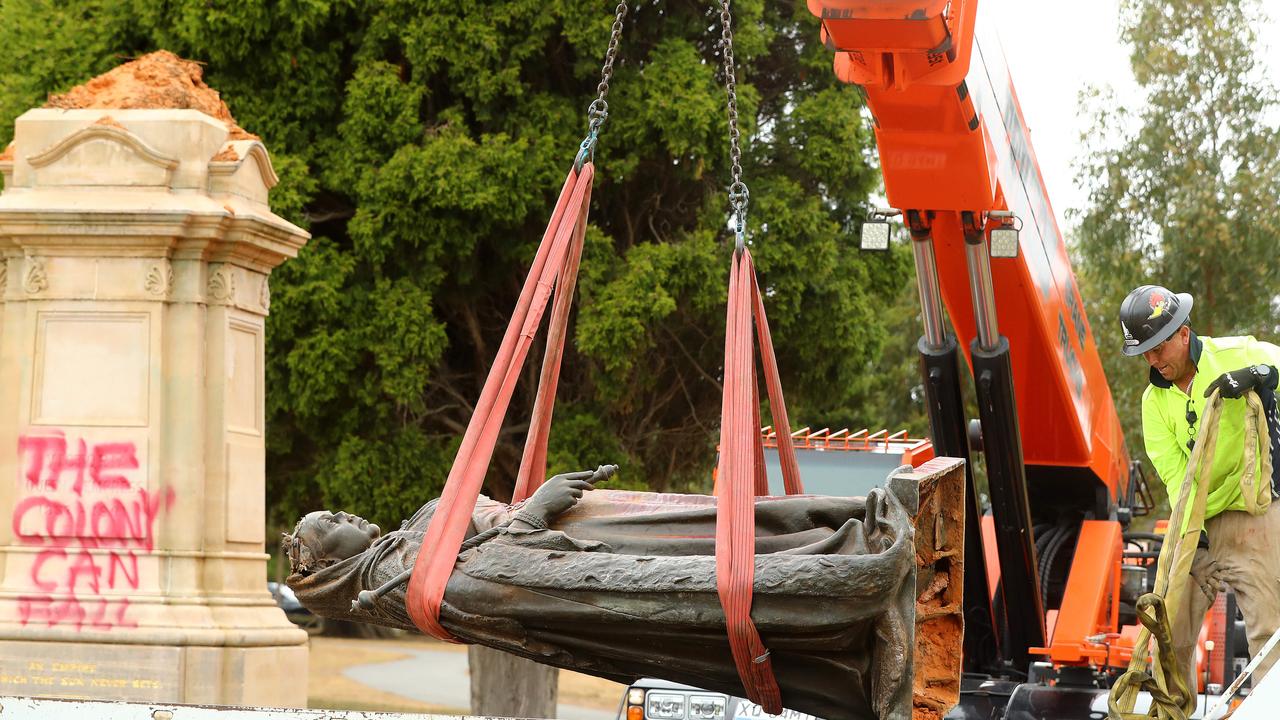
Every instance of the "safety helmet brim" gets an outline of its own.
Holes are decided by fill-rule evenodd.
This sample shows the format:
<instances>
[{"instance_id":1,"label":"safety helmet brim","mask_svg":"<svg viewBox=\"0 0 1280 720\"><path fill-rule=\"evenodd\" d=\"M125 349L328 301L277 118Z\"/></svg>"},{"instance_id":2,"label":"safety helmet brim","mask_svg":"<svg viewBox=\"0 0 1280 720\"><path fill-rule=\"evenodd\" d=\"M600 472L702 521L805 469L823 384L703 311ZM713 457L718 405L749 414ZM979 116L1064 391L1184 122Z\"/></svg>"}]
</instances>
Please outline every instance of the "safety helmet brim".
<instances>
[{"instance_id":1,"label":"safety helmet brim","mask_svg":"<svg viewBox=\"0 0 1280 720\"><path fill-rule=\"evenodd\" d=\"M1150 350L1171 337L1184 325L1189 317L1194 300L1189 293L1175 293L1178 300L1178 306L1170 321L1143 342L1133 346L1125 346L1120 350L1124 356L1138 356Z\"/></svg>"}]
</instances>

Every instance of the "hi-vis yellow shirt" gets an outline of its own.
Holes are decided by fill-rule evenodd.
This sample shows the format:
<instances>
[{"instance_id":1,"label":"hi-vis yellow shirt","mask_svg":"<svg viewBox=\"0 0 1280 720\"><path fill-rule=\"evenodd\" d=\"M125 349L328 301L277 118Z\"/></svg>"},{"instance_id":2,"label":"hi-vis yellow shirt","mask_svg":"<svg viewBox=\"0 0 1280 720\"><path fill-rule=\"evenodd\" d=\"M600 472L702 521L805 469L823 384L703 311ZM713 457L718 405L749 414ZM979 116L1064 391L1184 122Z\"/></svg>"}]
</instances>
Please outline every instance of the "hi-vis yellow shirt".
<instances>
[{"instance_id":1,"label":"hi-vis yellow shirt","mask_svg":"<svg viewBox=\"0 0 1280 720\"><path fill-rule=\"evenodd\" d=\"M1188 443L1199 431L1206 401L1204 390L1223 373L1258 364L1280 368L1280 347L1248 336L1219 338L1201 337L1191 333L1191 357L1197 368L1189 395L1151 369L1151 383L1144 392L1142 403L1143 429L1146 452L1168 492L1171 507L1175 507L1191 453ZM1228 510L1246 510L1240 485L1242 475L1246 403L1244 399L1225 399L1220 418L1216 451L1210 477L1204 517L1209 518ZM1264 427L1259 434L1259 458L1270 452L1268 436ZM1197 418L1194 427L1187 422L1188 401ZM1270 484L1271 478L1261 478L1261 470L1257 468L1259 483Z\"/></svg>"}]
</instances>

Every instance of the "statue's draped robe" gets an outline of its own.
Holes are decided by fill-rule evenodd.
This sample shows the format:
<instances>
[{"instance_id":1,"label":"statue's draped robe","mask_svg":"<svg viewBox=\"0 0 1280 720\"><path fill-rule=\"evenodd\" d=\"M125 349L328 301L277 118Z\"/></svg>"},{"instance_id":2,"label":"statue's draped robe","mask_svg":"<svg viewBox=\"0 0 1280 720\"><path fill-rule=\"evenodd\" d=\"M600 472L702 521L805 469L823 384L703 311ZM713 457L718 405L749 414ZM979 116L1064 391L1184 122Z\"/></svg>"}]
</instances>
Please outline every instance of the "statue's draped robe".
<instances>
[{"instance_id":1,"label":"statue's draped robe","mask_svg":"<svg viewBox=\"0 0 1280 720\"><path fill-rule=\"evenodd\" d=\"M629 683L640 677L658 677L740 696L744 694L729 649L715 578L715 497L597 490L588 492L577 506L555 519L551 530L508 531L462 554L447 585L441 616L442 625L457 637L546 663ZM910 512L914 512L914 487L894 493L876 489L865 498L802 496L757 498L755 511L757 551L752 617L769 649L785 707L830 719L909 717L914 611L914 548ZM421 508L403 528L380 539L368 551L310 575L294 575L287 580L305 606L318 614L415 630L406 609L404 585L384 595L373 612L351 612L350 605L361 590L376 588L414 565L435 501ZM471 535L509 521L514 509L481 496L474 513Z\"/></svg>"}]
</instances>

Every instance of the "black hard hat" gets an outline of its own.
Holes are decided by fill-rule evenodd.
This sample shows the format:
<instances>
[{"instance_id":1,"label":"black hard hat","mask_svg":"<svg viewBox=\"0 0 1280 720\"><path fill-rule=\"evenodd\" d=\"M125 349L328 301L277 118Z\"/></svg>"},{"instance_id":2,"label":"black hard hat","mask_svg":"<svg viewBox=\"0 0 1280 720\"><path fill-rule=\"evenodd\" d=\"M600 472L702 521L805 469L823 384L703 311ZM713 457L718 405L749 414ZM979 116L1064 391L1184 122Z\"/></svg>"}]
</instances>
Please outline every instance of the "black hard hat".
<instances>
[{"instance_id":1,"label":"black hard hat","mask_svg":"<svg viewBox=\"0 0 1280 720\"><path fill-rule=\"evenodd\" d=\"M1192 295L1185 293L1174 293L1163 287L1154 285L1144 285L1133 290L1122 303L1120 311L1120 320L1124 337L1123 354L1127 356L1135 356L1146 352L1171 337L1187 320L1193 305Z\"/></svg>"}]
</instances>

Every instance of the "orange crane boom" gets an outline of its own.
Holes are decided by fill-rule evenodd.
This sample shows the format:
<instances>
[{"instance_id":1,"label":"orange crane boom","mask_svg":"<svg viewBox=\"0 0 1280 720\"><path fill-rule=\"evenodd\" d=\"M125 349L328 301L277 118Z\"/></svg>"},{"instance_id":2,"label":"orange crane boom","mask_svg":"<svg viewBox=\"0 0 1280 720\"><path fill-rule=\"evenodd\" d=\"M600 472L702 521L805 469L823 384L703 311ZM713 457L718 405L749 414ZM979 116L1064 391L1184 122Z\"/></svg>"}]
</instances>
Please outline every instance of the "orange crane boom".
<instances>
[{"instance_id":1,"label":"orange crane boom","mask_svg":"<svg viewBox=\"0 0 1280 720\"><path fill-rule=\"evenodd\" d=\"M1116 517L1131 501L1131 465L1108 384L1005 60L991 22L976 0L808 0L808 9L822 20L823 39L834 52L834 70L841 80L862 86L870 110L889 204L901 211L912 236L925 330L920 345L934 441L939 454L967 457L963 413L954 367L957 348L965 357L975 379L998 551L999 588L987 609L966 613L966 621L978 627L989 622L1005 663L1023 666L1037 649L1058 659L1073 657L1083 663L1098 655L1097 634L1115 632L1119 572L1097 565L1121 562L1121 527ZM1033 527L1050 522L1066 508L1080 513L1076 546L1096 554L1070 563L1070 577L1049 601L1058 633L1046 625L1044 572ZM1020 230L1016 258L988 259L988 231L1011 223ZM978 498L970 497L966 559L983 552L977 525ZM966 605L990 598L982 582L967 578ZM955 337L942 323L944 305ZM966 653L976 652L976 642L966 638ZM970 575L983 572L970 562Z\"/></svg>"},{"instance_id":2,"label":"orange crane boom","mask_svg":"<svg viewBox=\"0 0 1280 720\"><path fill-rule=\"evenodd\" d=\"M1122 491L1129 473L1123 435L1071 267L1000 45L985 22L976 22L977 0L935 1L809 0L809 9L823 19L824 39L837 50L834 67L840 79L863 86L873 118L887 197L892 207L938 211L933 233L944 303L964 347L978 335L958 217L961 211L1011 210L1023 221L1019 258L991 264L1000 328L1014 350L1014 370L1026 463L1089 468L1113 495Z\"/></svg>"}]
</instances>

